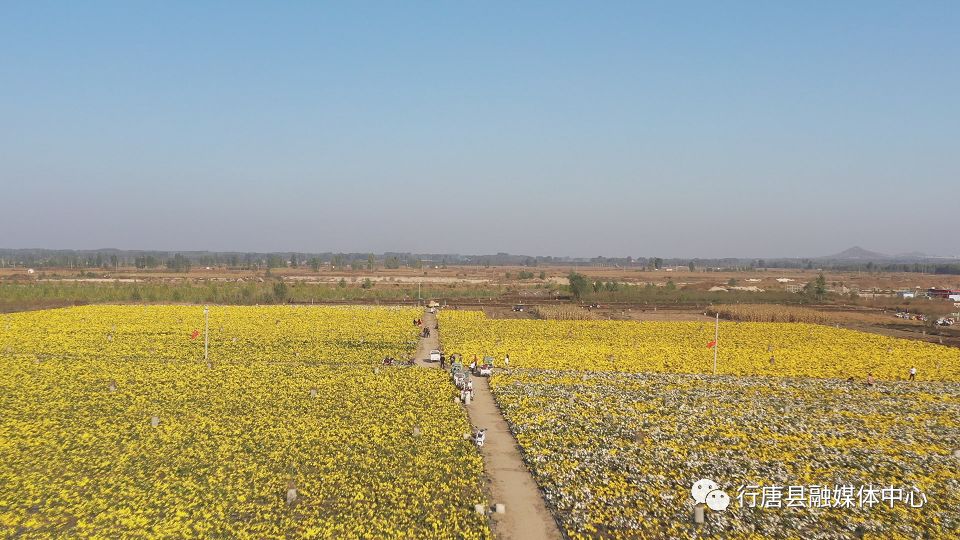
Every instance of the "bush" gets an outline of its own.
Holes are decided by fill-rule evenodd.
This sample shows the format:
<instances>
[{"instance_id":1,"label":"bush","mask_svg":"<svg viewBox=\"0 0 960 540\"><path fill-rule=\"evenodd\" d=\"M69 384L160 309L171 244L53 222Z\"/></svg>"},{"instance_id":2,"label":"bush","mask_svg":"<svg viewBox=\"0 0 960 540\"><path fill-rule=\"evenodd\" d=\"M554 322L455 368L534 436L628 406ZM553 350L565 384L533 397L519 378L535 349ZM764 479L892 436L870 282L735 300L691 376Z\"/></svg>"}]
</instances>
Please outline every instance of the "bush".
<instances>
[{"instance_id":1,"label":"bush","mask_svg":"<svg viewBox=\"0 0 960 540\"><path fill-rule=\"evenodd\" d=\"M287 286L284 282L280 281L273 285L273 295L278 303L282 303L286 300L288 292Z\"/></svg>"},{"instance_id":2,"label":"bush","mask_svg":"<svg viewBox=\"0 0 960 540\"><path fill-rule=\"evenodd\" d=\"M584 293L588 291L590 284L584 275L575 272L571 272L568 276L570 293L577 299L580 299Z\"/></svg>"}]
</instances>

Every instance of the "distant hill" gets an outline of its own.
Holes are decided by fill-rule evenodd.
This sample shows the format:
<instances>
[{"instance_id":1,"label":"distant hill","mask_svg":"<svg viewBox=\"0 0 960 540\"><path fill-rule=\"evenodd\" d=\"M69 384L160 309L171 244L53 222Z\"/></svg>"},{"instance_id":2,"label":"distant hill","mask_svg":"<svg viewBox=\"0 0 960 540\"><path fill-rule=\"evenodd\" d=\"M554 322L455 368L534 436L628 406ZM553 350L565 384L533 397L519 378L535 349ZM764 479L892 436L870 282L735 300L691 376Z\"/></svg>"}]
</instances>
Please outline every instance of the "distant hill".
<instances>
[{"instance_id":1,"label":"distant hill","mask_svg":"<svg viewBox=\"0 0 960 540\"><path fill-rule=\"evenodd\" d=\"M832 260L873 261L889 259L890 256L880 253L867 250L858 246L855 246L833 255L818 258L821 259Z\"/></svg>"}]
</instances>

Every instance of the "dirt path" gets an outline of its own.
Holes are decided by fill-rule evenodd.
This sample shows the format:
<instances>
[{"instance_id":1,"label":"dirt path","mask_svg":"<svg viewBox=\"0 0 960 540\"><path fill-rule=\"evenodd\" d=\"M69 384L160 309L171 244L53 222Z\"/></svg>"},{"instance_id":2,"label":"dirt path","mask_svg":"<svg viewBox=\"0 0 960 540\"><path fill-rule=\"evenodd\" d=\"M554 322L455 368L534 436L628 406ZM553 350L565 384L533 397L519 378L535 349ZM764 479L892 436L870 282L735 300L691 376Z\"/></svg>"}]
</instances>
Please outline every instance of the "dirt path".
<instances>
[{"instance_id":1,"label":"dirt path","mask_svg":"<svg viewBox=\"0 0 960 540\"><path fill-rule=\"evenodd\" d=\"M423 367L439 367L439 363L429 363L429 351L439 348L439 338L438 333L435 329L437 322L436 315L425 311L422 318L423 326L430 329L430 337L421 337L418 346L415 357L416 365Z\"/></svg>"},{"instance_id":2,"label":"dirt path","mask_svg":"<svg viewBox=\"0 0 960 540\"><path fill-rule=\"evenodd\" d=\"M483 377L473 377L475 396L471 404L466 407L472 426L487 429L486 442L481 452L484 462L485 492L491 505L502 503L507 508L504 514L492 514L491 526L495 537L501 540L517 540L562 539L561 534L556 522L547 508L541 492L532 475L522 460L519 448L489 390L488 379ZM439 368L439 364L427 362L430 350L439 348L439 332L435 330L436 316L427 312L423 317L424 325L431 329L431 337L421 338L416 357L417 365L430 368Z\"/></svg>"}]
</instances>

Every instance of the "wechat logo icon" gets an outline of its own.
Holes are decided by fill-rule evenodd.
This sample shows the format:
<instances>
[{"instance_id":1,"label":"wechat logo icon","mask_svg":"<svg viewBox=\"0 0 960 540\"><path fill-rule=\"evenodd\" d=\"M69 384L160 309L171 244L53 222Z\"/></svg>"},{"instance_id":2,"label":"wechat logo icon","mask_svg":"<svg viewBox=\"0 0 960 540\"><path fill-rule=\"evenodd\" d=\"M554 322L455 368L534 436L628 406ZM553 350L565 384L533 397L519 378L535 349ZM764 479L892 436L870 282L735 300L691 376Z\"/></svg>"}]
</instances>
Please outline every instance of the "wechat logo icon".
<instances>
[{"instance_id":1,"label":"wechat logo icon","mask_svg":"<svg viewBox=\"0 0 960 540\"><path fill-rule=\"evenodd\" d=\"M727 509L730 503L730 499L727 493L719 489L716 483L709 479L702 479L695 482L691 489L691 494L694 500L698 504L704 504L712 510L717 511L723 511Z\"/></svg>"}]
</instances>

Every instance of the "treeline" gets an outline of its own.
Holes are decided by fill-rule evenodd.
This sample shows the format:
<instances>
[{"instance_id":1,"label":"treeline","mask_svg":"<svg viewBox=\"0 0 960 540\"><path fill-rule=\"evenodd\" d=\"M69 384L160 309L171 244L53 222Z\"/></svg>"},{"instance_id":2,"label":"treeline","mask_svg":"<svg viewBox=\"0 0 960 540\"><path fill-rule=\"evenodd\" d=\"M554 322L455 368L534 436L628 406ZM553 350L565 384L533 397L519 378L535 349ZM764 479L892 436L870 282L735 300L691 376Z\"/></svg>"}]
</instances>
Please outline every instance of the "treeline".
<instances>
[{"instance_id":1,"label":"treeline","mask_svg":"<svg viewBox=\"0 0 960 540\"><path fill-rule=\"evenodd\" d=\"M831 266L832 270L849 271L888 272L920 273L946 275L960 275L960 263L896 263L882 264L869 262L864 265L839 264Z\"/></svg>"},{"instance_id":2,"label":"treeline","mask_svg":"<svg viewBox=\"0 0 960 540\"><path fill-rule=\"evenodd\" d=\"M684 268L694 271L744 271L764 269L794 269L879 272L909 272L960 275L960 261L922 258L915 261L894 260L863 261L799 258L764 259L722 258L605 257L581 258L516 255L505 253L490 255L422 254L391 252L380 254L357 252L348 253L258 252L225 252L191 251L175 252L127 250L86 250L0 249L0 267L19 266L37 268L51 268L105 269L134 266L141 269L165 268L175 271L185 271L192 267L208 267L263 270L286 267L309 267L317 271L324 266L357 270L383 267L389 269L455 265L492 266L518 266L533 267L554 265L616 267L639 270L657 270L667 268Z\"/></svg>"},{"instance_id":3,"label":"treeline","mask_svg":"<svg viewBox=\"0 0 960 540\"><path fill-rule=\"evenodd\" d=\"M418 286L406 284L375 287L366 282L349 283L345 280L332 285L286 283L280 280L266 280L262 282L235 282L123 283L51 282L5 283L0 287L0 307L24 305L34 306L97 303L121 303L134 302L157 303L206 303L232 305L353 301L377 301L392 302L417 300ZM460 298L467 299L499 297L505 290L499 287L483 288L475 287L431 286L423 285L419 292L422 299L441 298Z\"/></svg>"},{"instance_id":4,"label":"treeline","mask_svg":"<svg viewBox=\"0 0 960 540\"><path fill-rule=\"evenodd\" d=\"M137 252L114 250L90 251L0 250L0 267L61 268L74 268L79 270L114 269L133 266L139 269L151 270L164 268L176 272L187 272L194 267L201 267L258 270L292 267L297 268L310 268L316 271L325 266L339 269L370 270L381 267L389 269L408 268L419 269L427 265L446 266L448 262L446 258L441 258L436 261L408 254L387 254L380 256L370 253L326 253L322 254L288 253L264 253L158 252Z\"/></svg>"},{"instance_id":5,"label":"treeline","mask_svg":"<svg viewBox=\"0 0 960 540\"><path fill-rule=\"evenodd\" d=\"M827 296L825 279L821 276L800 294L784 291L707 291L695 289L678 288L671 279L663 286L658 286L648 283L643 285L614 282L591 281L585 276L576 272L572 272L567 277L570 284L566 287L573 299L586 303L644 303L653 305L660 304L688 304L698 305L732 303L768 303L799 304L823 301Z\"/></svg>"}]
</instances>

